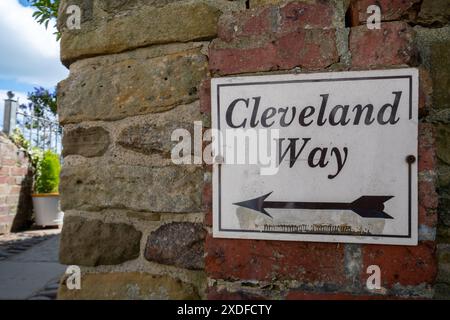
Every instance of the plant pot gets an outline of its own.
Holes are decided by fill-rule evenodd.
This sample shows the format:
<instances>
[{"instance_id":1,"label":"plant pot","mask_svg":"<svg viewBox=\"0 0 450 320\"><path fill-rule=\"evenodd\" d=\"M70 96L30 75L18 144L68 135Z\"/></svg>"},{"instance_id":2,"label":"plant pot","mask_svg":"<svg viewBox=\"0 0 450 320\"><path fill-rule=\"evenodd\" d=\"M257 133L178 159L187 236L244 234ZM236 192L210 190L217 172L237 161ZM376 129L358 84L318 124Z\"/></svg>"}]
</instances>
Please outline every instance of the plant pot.
<instances>
[{"instance_id":1,"label":"plant pot","mask_svg":"<svg viewBox=\"0 0 450 320\"><path fill-rule=\"evenodd\" d=\"M63 217L64 213L60 211L59 200L59 194L33 194L32 197L35 216L36 222L35 220L36 225L41 226L57 226L62 225Z\"/></svg>"}]
</instances>

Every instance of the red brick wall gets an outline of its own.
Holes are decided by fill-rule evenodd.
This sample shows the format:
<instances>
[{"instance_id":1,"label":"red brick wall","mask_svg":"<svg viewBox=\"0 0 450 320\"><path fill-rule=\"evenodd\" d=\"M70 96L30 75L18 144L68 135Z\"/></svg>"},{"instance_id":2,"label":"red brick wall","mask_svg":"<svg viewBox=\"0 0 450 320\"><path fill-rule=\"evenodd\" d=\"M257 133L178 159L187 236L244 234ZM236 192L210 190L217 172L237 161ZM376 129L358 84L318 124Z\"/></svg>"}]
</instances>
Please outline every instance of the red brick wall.
<instances>
[{"instance_id":1,"label":"red brick wall","mask_svg":"<svg viewBox=\"0 0 450 320\"><path fill-rule=\"evenodd\" d=\"M438 198L436 191L436 161L433 126L424 120L430 106L431 83L428 71L419 64L420 56L415 41L415 31L410 22L418 17L419 1L386 0L381 2L383 7L381 30L369 30L365 24L367 6L376 2L367 0L353 1L349 8L343 6L343 1L319 1L315 4L292 1L264 1L250 0L250 9L222 16L219 22L218 37L211 43L209 52L210 68L213 77L240 74L283 72L298 72L381 69L413 66L420 68L420 106L421 122L419 130L419 245L415 247L377 245L214 239L210 233L206 241L206 270L208 277L208 297L212 299L259 299L270 298L293 299L324 299L413 298L432 298L437 269L435 235L436 231ZM367 275L366 270L369 265L378 265L381 269L381 290L371 291L366 288ZM210 111L210 86L207 80L200 89L202 109L207 115ZM211 184L206 184L204 190L204 205L207 212L206 226L211 228ZM261 2L272 5L259 6Z\"/></svg>"},{"instance_id":2,"label":"red brick wall","mask_svg":"<svg viewBox=\"0 0 450 320\"><path fill-rule=\"evenodd\" d=\"M19 150L3 133L0 133L0 234L7 233L14 231L19 230L28 226L31 220L31 213L32 209L31 204L31 175L28 158L24 152Z\"/></svg>"}]
</instances>

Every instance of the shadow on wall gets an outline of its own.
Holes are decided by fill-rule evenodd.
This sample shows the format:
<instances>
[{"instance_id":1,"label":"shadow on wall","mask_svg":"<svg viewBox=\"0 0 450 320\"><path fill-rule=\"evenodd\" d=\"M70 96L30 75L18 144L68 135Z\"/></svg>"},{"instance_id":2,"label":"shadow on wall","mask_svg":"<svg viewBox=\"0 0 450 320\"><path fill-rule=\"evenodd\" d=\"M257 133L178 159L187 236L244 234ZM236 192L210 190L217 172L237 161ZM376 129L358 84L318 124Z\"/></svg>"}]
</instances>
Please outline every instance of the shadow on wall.
<instances>
[{"instance_id":1,"label":"shadow on wall","mask_svg":"<svg viewBox=\"0 0 450 320\"><path fill-rule=\"evenodd\" d=\"M29 229L33 223L33 218L32 214L33 210L31 193L32 195L33 174L32 169L29 167L27 173L22 182L20 186L20 192L17 206L17 210L11 227L11 232L17 232L24 231Z\"/></svg>"}]
</instances>

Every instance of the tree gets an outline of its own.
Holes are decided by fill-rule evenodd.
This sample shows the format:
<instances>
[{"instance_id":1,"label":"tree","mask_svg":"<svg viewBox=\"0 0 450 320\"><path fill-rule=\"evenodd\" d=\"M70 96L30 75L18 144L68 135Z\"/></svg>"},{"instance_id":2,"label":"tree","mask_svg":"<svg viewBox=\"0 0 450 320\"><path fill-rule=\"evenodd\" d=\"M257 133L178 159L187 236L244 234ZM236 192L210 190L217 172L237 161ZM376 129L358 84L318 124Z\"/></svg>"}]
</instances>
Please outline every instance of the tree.
<instances>
[{"instance_id":1,"label":"tree","mask_svg":"<svg viewBox=\"0 0 450 320\"><path fill-rule=\"evenodd\" d=\"M34 113L35 116L47 119L56 116L57 110L57 96L55 90L51 91L42 87L35 87L33 92L28 92L28 99L30 102L27 108Z\"/></svg>"},{"instance_id":2,"label":"tree","mask_svg":"<svg viewBox=\"0 0 450 320\"><path fill-rule=\"evenodd\" d=\"M33 14L34 19L40 24L43 24L47 30L49 24L52 19L57 19L58 15L58 11L60 3L60 0L28 0L31 6L37 10ZM61 36L59 32L57 31L53 33L57 36L57 40L59 40ZM56 28L56 22L55 25Z\"/></svg>"}]
</instances>

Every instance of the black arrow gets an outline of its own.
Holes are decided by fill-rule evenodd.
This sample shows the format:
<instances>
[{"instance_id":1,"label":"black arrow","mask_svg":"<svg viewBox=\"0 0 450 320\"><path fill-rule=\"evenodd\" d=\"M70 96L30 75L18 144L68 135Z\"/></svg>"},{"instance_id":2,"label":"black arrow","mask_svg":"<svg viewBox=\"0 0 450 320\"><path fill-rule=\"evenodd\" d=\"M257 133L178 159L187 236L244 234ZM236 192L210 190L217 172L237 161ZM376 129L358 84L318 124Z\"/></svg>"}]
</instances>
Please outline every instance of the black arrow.
<instances>
[{"instance_id":1,"label":"black arrow","mask_svg":"<svg viewBox=\"0 0 450 320\"><path fill-rule=\"evenodd\" d=\"M233 204L235 205L251 209L259 212L272 218L272 217L265 209L271 208L282 209L302 209L325 210L350 210L356 213L363 218L376 218L393 219L393 217L382 211L385 209L384 203L394 197L392 196L363 196L351 203L323 202L292 202L270 201L265 201L272 193L272 192L261 197Z\"/></svg>"}]
</instances>

